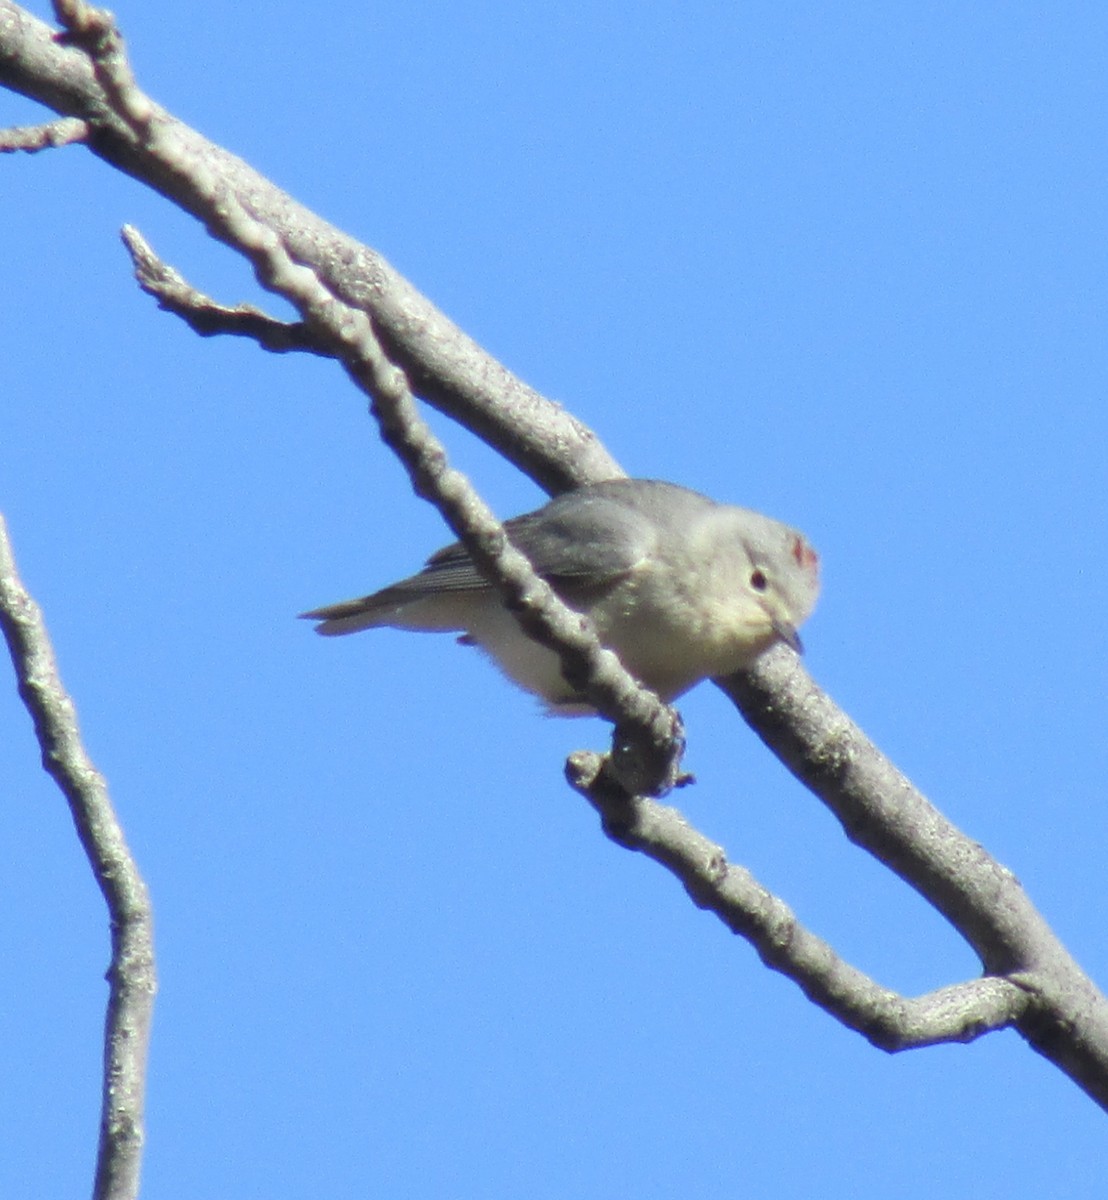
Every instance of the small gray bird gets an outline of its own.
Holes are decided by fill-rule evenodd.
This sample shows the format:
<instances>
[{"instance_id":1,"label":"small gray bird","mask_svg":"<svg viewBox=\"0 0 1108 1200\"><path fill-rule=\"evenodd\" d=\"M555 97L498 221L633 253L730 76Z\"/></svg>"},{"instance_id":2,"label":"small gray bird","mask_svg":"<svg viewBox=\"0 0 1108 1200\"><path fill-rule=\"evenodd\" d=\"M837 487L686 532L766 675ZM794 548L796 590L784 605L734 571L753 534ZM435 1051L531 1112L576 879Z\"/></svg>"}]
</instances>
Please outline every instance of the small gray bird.
<instances>
[{"instance_id":1,"label":"small gray bird","mask_svg":"<svg viewBox=\"0 0 1108 1200\"><path fill-rule=\"evenodd\" d=\"M589 616L601 642L615 652L629 672L669 702L706 677L725 676L746 665L777 640L801 652L797 629L813 610L819 589L817 554L798 531L752 511L715 502L691 490L665 482L622 478L589 485L560 495L540 509L504 522L508 538L568 606ZM563 677L558 656L527 637L459 543L434 553L420 573L367 596L301 614L319 622L315 631L330 636L381 626L422 631L462 631L462 643L480 645L511 680L542 698L560 716L594 711Z\"/></svg>"}]
</instances>

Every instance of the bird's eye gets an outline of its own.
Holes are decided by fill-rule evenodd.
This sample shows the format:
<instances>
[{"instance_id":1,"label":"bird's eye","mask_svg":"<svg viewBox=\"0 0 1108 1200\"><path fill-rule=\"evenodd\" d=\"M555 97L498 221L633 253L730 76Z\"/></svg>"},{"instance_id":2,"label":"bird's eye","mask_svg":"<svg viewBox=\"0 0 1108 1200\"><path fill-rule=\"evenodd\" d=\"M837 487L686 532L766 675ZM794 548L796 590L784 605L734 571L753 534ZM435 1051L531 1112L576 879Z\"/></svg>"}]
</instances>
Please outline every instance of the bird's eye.
<instances>
[{"instance_id":1,"label":"bird's eye","mask_svg":"<svg viewBox=\"0 0 1108 1200\"><path fill-rule=\"evenodd\" d=\"M750 576L750 585L755 591L764 592L768 585L768 581L764 572L759 569L755 569Z\"/></svg>"}]
</instances>

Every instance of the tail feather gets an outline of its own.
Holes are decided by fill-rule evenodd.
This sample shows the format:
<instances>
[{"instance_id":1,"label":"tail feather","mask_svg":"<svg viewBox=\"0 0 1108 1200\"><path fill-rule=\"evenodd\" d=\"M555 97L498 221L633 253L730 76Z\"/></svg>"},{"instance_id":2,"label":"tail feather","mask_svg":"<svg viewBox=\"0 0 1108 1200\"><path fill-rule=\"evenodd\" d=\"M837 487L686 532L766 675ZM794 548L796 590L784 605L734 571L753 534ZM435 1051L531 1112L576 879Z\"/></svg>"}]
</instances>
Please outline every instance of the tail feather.
<instances>
[{"instance_id":1,"label":"tail feather","mask_svg":"<svg viewBox=\"0 0 1108 1200\"><path fill-rule=\"evenodd\" d=\"M388 623L390 617L395 615L396 604L382 604L377 594L318 608L298 615L302 618L319 622L314 631L325 636L333 636L347 634Z\"/></svg>"},{"instance_id":2,"label":"tail feather","mask_svg":"<svg viewBox=\"0 0 1108 1200\"><path fill-rule=\"evenodd\" d=\"M388 626L413 630L444 631L466 629L468 612L475 600L479 604L484 594L442 593L412 586L409 580L366 596L311 610L299 615L305 619L318 621L315 632L325 636L344 635L375 627Z\"/></svg>"}]
</instances>

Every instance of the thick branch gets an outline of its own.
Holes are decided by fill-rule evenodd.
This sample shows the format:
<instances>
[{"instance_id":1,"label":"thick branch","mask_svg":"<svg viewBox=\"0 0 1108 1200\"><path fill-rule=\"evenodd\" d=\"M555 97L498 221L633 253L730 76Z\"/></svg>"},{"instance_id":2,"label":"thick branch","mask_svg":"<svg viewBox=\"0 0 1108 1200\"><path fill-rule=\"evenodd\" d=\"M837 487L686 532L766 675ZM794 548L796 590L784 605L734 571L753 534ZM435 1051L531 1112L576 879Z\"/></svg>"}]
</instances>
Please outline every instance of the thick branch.
<instances>
[{"instance_id":1,"label":"thick branch","mask_svg":"<svg viewBox=\"0 0 1108 1200\"><path fill-rule=\"evenodd\" d=\"M1015 1025L1033 1047L1056 1063L1104 1107L1108 1109L1108 1001L1074 961L1027 896L1016 877L942 815L800 668L794 655L768 652L750 670L720 682L761 738L808 788L820 796L841 822L848 836L890 867L938 909L977 951L987 971L1017 981L1034 999Z\"/></svg>"},{"instance_id":2,"label":"thick branch","mask_svg":"<svg viewBox=\"0 0 1108 1200\"><path fill-rule=\"evenodd\" d=\"M110 986L105 1035L105 1063L99 1149L94 1194L97 1200L132 1200L138 1193L144 1132L143 1121L146 1065L155 988L152 915L147 891L113 809L103 777L96 770L83 747L72 702L60 679L40 610L23 587L17 573L4 521L0 516L0 623L13 661L22 698L32 718L46 768L66 796L77 831L106 902L111 925L112 955L107 977Z\"/></svg>"}]
</instances>

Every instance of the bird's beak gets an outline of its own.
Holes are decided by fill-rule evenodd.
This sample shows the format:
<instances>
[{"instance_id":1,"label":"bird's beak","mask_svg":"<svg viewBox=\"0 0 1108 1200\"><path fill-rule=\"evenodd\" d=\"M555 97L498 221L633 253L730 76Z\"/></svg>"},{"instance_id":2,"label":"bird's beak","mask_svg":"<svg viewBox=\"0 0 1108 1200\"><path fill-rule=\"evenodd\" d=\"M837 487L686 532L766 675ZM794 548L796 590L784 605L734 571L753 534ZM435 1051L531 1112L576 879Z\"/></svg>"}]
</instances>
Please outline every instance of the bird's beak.
<instances>
[{"instance_id":1,"label":"bird's beak","mask_svg":"<svg viewBox=\"0 0 1108 1200\"><path fill-rule=\"evenodd\" d=\"M799 635L793 623L783 618L775 617L771 621L772 629L779 639L787 645L798 655L803 655L804 651L803 645Z\"/></svg>"}]
</instances>

